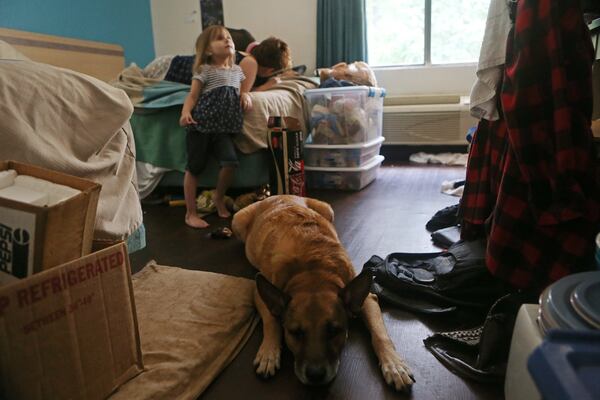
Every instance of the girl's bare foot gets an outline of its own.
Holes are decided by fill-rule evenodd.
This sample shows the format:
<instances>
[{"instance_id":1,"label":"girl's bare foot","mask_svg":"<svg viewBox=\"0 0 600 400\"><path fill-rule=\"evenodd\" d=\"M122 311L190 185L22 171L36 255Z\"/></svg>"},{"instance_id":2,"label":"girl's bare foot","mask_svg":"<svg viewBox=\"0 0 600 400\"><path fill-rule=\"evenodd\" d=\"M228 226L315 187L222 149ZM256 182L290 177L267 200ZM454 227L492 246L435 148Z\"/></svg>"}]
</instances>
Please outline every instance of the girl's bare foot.
<instances>
[{"instance_id":1,"label":"girl's bare foot","mask_svg":"<svg viewBox=\"0 0 600 400\"><path fill-rule=\"evenodd\" d=\"M225 204L224 199L220 199L214 198L214 203L218 213L219 217L224 218L229 218L231 215Z\"/></svg>"},{"instance_id":2,"label":"girl's bare foot","mask_svg":"<svg viewBox=\"0 0 600 400\"><path fill-rule=\"evenodd\" d=\"M206 221L199 217L198 215L186 214L185 219L185 223L190 227L199 229L208 227L209 225Z\"/></svg>"}]
</instances>

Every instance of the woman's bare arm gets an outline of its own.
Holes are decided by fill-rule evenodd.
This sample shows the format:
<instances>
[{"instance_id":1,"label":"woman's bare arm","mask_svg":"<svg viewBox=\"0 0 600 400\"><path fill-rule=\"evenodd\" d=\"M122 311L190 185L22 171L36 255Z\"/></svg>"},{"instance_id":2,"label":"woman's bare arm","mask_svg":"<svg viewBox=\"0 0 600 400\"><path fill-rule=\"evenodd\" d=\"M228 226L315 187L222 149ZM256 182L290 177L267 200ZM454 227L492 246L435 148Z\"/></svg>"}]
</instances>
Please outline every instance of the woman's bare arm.
<instances>
[{"instance_id":1,"label":"woman's bare arm","mask_svg":"<svg viewBox=\"0 0 600 400\"><path fill-rule=\"evenodd\" d=\"M255 59L251 55L247 55L240 61L239 65L243 72L245 76L244 80L241 84L241 92L247 92L251 91L253 86L256 79L258 69L258 65Z\"/></svg>"}]
</instances>

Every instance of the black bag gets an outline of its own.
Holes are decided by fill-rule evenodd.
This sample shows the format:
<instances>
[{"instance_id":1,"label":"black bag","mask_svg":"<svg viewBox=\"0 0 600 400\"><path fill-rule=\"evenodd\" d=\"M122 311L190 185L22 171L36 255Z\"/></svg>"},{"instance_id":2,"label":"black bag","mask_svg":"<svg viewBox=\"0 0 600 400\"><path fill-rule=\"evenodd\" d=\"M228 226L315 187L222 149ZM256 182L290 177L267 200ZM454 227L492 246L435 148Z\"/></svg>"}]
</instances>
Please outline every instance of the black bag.
<instances>
[{"instance_id":1,"label":"black bag","mask_svg":"<svg viewBox=\"0 0 600 400\"><path fill-rule=\"evenodd\" d=\"M446 252L430 253L391 253L384 259L374 255L362 268L367 269L375 276L372 291L385 301L409 311L428 314L436 314L452 312L459 308L479 312L486 312L495 301L507 292L505 286L488 272L485 263L485 241L460 241L449 247Z\"/></svg>"}]
</instances>

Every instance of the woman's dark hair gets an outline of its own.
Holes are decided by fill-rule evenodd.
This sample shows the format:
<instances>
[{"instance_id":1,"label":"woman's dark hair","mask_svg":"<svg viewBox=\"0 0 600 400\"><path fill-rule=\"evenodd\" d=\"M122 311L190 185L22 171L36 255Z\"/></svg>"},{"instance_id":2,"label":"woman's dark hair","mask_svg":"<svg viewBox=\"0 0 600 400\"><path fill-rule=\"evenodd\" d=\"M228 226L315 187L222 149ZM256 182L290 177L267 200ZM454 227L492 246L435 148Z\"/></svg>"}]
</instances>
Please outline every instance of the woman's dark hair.
<instances>
[{"instance_id":1,"label":"woman's dark hair","mask_svg":"<svg viewBox=\"0 0 600 400\"><path fill-rule=\"evenodd\" d=\"M270 68L278 70L292 67L292 61L290 51L288 45L280 39L274 37L270 37L262 41L251 50L251 53L256 60L259 66Z\"/></svg>"},{"instance_id":2,"label":"woman's dark hair","mask_svg":"<svg viewBox=\"0 0 600 400\"><path fill-rule=\"evenodd\" d=\"M236 50L244 52L249 44L255 41L255 39L250 32L244 29L227 28L230 34L235 45Z\"/></svg>"}]
</instances>

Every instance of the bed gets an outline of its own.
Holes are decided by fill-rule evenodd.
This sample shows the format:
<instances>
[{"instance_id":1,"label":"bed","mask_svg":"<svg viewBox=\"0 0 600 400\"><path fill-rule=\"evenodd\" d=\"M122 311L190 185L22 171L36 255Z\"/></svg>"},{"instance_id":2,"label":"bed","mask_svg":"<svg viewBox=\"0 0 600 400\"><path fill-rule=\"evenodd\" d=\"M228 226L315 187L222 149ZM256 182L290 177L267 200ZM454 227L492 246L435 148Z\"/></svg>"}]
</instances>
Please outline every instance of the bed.
<instances>
[{"instance_id":1,"label":"bed","mask_svg":"<svg viewBox=\"0 0 600 400\"><path fill-rule=\"evenodd\" d=\"M133 64L123 70L112 84L126 91L135 107L131 120L136 142L140 193L143 199L157 184L181 186L186 161L185 144L185 129L178 125L181 108L190 87L184 84L172 82L149 76L148 71L157 62L153 62L143 69ZM235 144L239 152L240 165L236 172L232 187L237 188L253 188L269 183L270 156L267 150L267 121L269 116L291 116L301 121L302 130L306 132L307 109L303 95L304 90L317 87L315 80L299 76L283 78L279 84L266 92L250 92L253 103L253 109L245 114L242 134L235 139ZM218 169L217 161L210 158L206 168L198 178L200 186L215 187Z\"/></svg>"},{"instance_id":2,"label":"bed","mask_svg":"<svg viewBox=\"0 0 600 400\"><path fill-rule=\"evenodd\" d=\"M102 184L98 205L94 234L94 248L100 248L127 239L129 244L143 247L143 231L141 207L136 186L135 149L133 134L129 122L133 109L127 94L105 82L118 75L124 66L123 50L120 46L0 28L0 132L0 159L10 159L28 163L93 180ZM129 241L135 236L141 241Z\"/></svg>"},{"instance_id":3,"label":"bed","mask_svg":"<svg viewBox=\"0 0 600 400\"><path fill-rule=\"evenodd\" d=\"M0 28L0 42L5 43L2 52L6 55L16 51L14 58L26 58L90 75L125 91L135 108L129 120L135 144L137 170L135 180L138 186L138 198L144 198L159 184L169 186L181 186L186 157L185 142L185 130L177 125L181 106L189 90L189 86L147 77L147 68L142 69L133 64L124 69L123 49L119 45L73 39ZM307 117L303 94L305 89L315 88L317 84L311 79L304 77L284 78L280 84L266 92L251 92L254 109L245 115L243 133L235 142L240 154L240 167L237 169L232 188L256 188L269 182L270 157L267 149L267 120L269 116L281 115L294 117L300 120L303 127ZM215 187L218 168L216 160L209 160L206 168L199 178L199 185L205 187Z\"/></svg>"}]
</instances>

